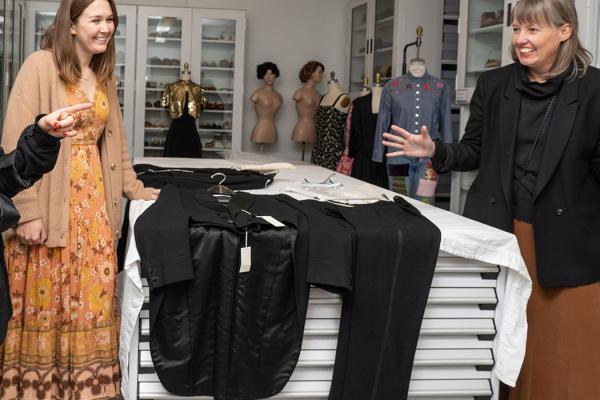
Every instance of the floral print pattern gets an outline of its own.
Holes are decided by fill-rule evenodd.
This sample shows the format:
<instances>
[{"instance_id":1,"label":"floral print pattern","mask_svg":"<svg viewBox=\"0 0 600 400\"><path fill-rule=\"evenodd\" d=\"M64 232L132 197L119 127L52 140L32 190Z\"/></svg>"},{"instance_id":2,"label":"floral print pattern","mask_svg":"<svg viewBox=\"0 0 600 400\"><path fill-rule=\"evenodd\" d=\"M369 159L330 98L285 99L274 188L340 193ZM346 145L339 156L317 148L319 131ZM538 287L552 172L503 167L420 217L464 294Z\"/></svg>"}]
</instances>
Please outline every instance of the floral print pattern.
<instances>
[{"instance_id":1,"label":"floral print pattern","mask_svg":"<svg viewBox=\"0 0 600 400\"><path fill-rule=\"evenodd\" d=\"M93 100L94 107L77 113L78 122L74 128L80 133L72 139L71 180L68 245L64 249L22 245L15 236L7 241L4 254L8 268L13 314L5 342L0 347L0 399L110 399L119 397L120 374L118 360L118 333L119 319L116 300L116 253L105 203L103 179L97 143L103 133L110 110L105 86L98 83ZM89 101L84 91L77 85L67 85L68 104L75 104Z\"/></svg>"}]
</instances>

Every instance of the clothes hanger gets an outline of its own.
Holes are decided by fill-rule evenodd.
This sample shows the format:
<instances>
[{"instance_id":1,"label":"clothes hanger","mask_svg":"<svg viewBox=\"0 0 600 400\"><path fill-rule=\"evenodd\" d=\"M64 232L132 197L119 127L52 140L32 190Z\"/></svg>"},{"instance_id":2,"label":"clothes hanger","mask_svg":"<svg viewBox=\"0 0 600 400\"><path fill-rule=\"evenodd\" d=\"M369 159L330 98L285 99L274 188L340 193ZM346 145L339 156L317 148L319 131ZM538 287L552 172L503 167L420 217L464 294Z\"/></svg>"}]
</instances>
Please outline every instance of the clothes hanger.
<instances>
[{"instance_id":1,"label":"clothes hanger","mask_svg":"<svg viewBox=\"0 0 600 400\"><path fill-rule=\"evenodd\" d=\"M211 175L210 178L213 179L218 176L222 177L222 179L219 183L208 188L207 191L213 194L220 195L231 195L235 192L233 190L223 184L226 180L226 176L224 173L218 172Z\"/></svg>"},{"instance_id":2,"label":"clothes hanger","mask_svg":"<svg viewBox=\"0 0 600 400\"><path fill-rule=\"evenodd\" d=\"M166 169L157 170L153 169L148 169L145 171L137 172L136 175L142 175L148 173L160 173L177 172L194 173L194 171L176 168L170 168Z\"/></svg>"}]
</instances>

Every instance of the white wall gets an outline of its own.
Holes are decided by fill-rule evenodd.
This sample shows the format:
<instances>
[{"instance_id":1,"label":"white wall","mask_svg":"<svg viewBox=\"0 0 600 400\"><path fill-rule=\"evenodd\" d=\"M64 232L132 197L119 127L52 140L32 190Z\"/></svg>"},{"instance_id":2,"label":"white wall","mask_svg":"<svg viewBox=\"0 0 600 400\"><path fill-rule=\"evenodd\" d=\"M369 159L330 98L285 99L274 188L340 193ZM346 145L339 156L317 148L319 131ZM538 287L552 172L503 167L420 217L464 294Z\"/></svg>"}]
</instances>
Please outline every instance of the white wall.
<instances>
[{"instance_id":1,"label":"white wall","mask_svg":"<svg viewBox=\"0 0 600 400\"><path fill-rule=\"evenodd\" d=\"M301 84L298 78L299 69L307 61L314 59L321 61L326 66L326 76L334 69L341 84L345 81L345 54L347 23L347 0L169 0L169 6L246 10L247 20L245 62L245 83L242 150L259 153L260 147L250 142L250 135L255 122L255 114L251 103L248 99L253 90L263 84L256 77L256 66L263 61L271 61L277 64L281 74L276 83L276 88L282 95L285 101L278 115L277 124L279 132L277 144L265 145L264 150L265 154L287 159L300 160L301 147L289 139L297 119L292 95ZM118 4L150 5L165 6L165 0L120 0ZM319 88L321 92L325 92L325 84Z\"/></svg>"},{"instance_id":2,"label":"white wall","mask_svg":"<svg viewBox=\"0 0 600 400\"><path fill-rule=\"evenodd\" d=\"M599 43L598 38L600 32L598 24L600 6L598 0L575 0L579 21L579 35L584 47L590 51L593 55L593 65L600 66L600 63L598 55L598 47Z\"/></svg>"}]
</instances>

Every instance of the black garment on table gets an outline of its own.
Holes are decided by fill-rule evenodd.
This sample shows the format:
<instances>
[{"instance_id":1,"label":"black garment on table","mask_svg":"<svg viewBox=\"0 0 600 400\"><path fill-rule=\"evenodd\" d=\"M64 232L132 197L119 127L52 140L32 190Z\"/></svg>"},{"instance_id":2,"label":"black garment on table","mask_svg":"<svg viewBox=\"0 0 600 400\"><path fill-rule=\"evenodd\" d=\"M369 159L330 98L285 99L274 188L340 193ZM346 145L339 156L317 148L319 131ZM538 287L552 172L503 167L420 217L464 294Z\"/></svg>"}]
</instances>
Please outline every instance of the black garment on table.
<instances>
[{"instance_id":1,"label":"black garment on table","mask_svg":"<svg viewBox=\"0 0 600 400\"><path fill-rule=\"evenodd\" d=\"M316 142L311 154L311 163L336 171L335 170L345 148L345 125L347 114L342 112L335 107L337 103L342 97L347 96L346 94L340 94L331 106L327 106L319 105L316 115Z\"/></svg>"},{"instance_id":2,"label":"black garment on table","mask_svg":"<svg viewBox=\"0 0 600 400\"><path fill-rule=\"evenodd\" d=\"M377 114L373 114L371 105L373 96L371 92L368 95L360 97L353 101L353 109L351 119L350 134L348 156L354 158L353 166L351 176L353 177L387 189L389 184L387 174L386 163L372 161L373 144L377 121Z\"/></svg>"},{"instance_id":3,"label":"black garment on table","mask_svg":"<svg viewBox=\"0 0 600 400\"><path fill-rule=\"evenodd\" d=\"M351 264L344 235L329 239L328 247L320 246L329 230L319 228L326 223L319 217L309 223L312 218L311 212L301 213L286 204L300 203L286 195L256 196L244 193L235 194L226 207L204 191L187 191L166 185L157 201L140 216L135 226L136 240L142 261L142 270L150 285L150 333L151 353L157 374L167 390L178 395L212 395L217 399L255 399L269 397L279 392L287 382L296 364L301 346L310 282L342 290L350 283L349 270ZM244 242L248 229L248 243L252 248L252 270L248 273L238 273L240 248ZM270 215L287 224L286 228L275 228L257 215ZM323 266L330 266L338 275L320 273Z\"/></svg>"},{"instance_id":4,"label":"black garment on table","mask_svg":"<svg viewBox=\"0 0 600 400\"><path fill-rule=\"evenodd\" d=\"M262 196L237 193L226 207L200 191L184 191L167 185L156 203L140 216L135 226L138 250L142 258L142 270L150 283L151 352L158 376L165 387L176 394L193 395L213 395L218 399L252 399L268 397L281 390L292 373L300 351L310 283L339 292L349 293L353 281L355 294L345 294L331 398L397 399L407 392L418 335L439 246L439 231L414 208L400 198L395 203L383 202L351 208L313 201L298 201L284 195ZM253 263L252 272L238 275L239 261L237 255L248 226ZM256 215L270 215L287 223L288 227L275 230ZM266 327L258 315L269 315L280 324ZM261 349L269 347L268 359L256 360L258 343ZM296 235L295 240L284 235L289 226ZM265 291L276 297L267 303ZM270 249L260 252L261 243ZM267 362L271 369L263 367L262 362ZM193 220L188 234L188 220ZM280 279L269 287L277 275Z\"/></svg>"},{"instance_id":5,"label":"black garment on table","mask_svg":"<svg viewBox=\"0 0 600 400\"><path fill-rule=\"evenodd\" d=\"M314 201L301 202L330 216L336 216L350 224L356 237L348 252L353 254L352 284L353 290L344 292L342 311L334 371L329 400L401 400L407 398L414 356L424 312L438 255L441 235L439 229L420 214L418 210L399 196L392 202L385 202L349 207Z\"/></svg>"},{"instance_id":6,"label":"black garment on table","mask_svg":"<svg viewBox=\"0 0 600 400\"><path fill-rule=\"evenodd\" d=\"M517 73L516 88L522 95L516 135L513 189L513 217L524 222L533 223L533 204L537 178L541 166L548 129L557 101L556 97L565 79L566 73L542 83L529 81L525 67L520 65L515 71Z\"/></svg>"},{"instance_id":7,"label":"black garment on table","mask_svg":"<svg viewBox=\"0 0 600 400\"><path fill-rule=\"evenodd\" d=\"M159 167L149 164L137 164L133 166L138 178L146 185L157 188L161 188L165 185L170 184L183 189L207 189L223 180L223 176L210 177L216 173L221 173L225 175L225 180L223 184L233 190L249 190L266 188L274 180L276 173L263 174L255 171L240 171L229 168L179 168Z\"/></svg>"},{"instance_id":8,"label":"black garment on table","mask_svg":"<svg viewBox=\"0 0 600 400\"><path fill-rule=\"evenodd\" d=\"M202 158L202 146L194 118L188 112L188 94L186 91L186 96L183 113L179 118L173 119L166 137L163 154L164 157L175 157Z\"/></svg>"},{"instance_id":9,"label":"black garment on table","mask_svg":"<svg viewBox=\"0 0 600 400\"><path fill-rule=\"evenodd\" d=\"M223 185L233 190L248 190L265 188L272 183L275 177L276 173L263 174L253 171L239 171L227 168L174 168L160 167L150 164L137 164L133 166L137 176L147 187L161 188L168 184L184 189L207 189L217 184L222 180L221 176L210 177L217 173L222 173L227 177ZM126 233L119 240L117 246L117 252L118 270L121 271L124 263L127 240ZM127 233L129 226L129 201L127 201L121 231Z\"/></svg>"},{"instance_id":10,"label":"black garment on table","mask_svg":"<svg viewBox=\"0 0 600 400\"><path fill-rule=\"evenodd\" d=\"M51 170L54 166L61 146L59 140L40 130L36 124L26 127L17 143L15 150L7 154L0 147L0 193L10 198L19 192L30 187L33 183L41 178L43 174ZM12 316L12 307L7 273L4 259L3 244L0 240L0 344L4 341L9 320ZM42 117L38 115L36 122ZM1 219L5 215L0 215Z\"/></svg>"}]
</instances>

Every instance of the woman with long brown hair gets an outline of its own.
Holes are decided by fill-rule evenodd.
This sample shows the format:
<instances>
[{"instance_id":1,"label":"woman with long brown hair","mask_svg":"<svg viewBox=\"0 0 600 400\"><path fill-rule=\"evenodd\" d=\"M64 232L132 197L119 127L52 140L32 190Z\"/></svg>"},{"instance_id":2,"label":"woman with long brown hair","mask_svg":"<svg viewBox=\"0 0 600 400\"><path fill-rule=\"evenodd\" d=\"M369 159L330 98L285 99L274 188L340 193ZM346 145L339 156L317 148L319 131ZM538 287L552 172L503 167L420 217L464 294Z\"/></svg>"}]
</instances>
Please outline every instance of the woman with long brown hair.
<instances>
[{"instance_id":1,"label":"woman with long brown hair","mask_svg":"<svg viewBox=\"0 0 600 400\"><path fill-rule=\"evenodd\" d=\"M55 168L31 188L16 196L13 201L22 216L13 237L6 241L5 253L13 311L5 341L0 348L0 399L26 398L49 399L61 398L102 399L119 397L118 329L119 321L116 299L116 263L115 242L119 234L122 194L131 199L157 199L158 190L146 188L136 178L128 153L114 75L115 55L114 33L118 24L117 12L113 0L61 0L54 22L42 39L42 50L33 53L23 64L10 95L1 144L9 151L15 148L17 137L36 115L67 105L92 102L91 108L75 113L77 136L64 139Z\"/></svg>"}]
</instances>

